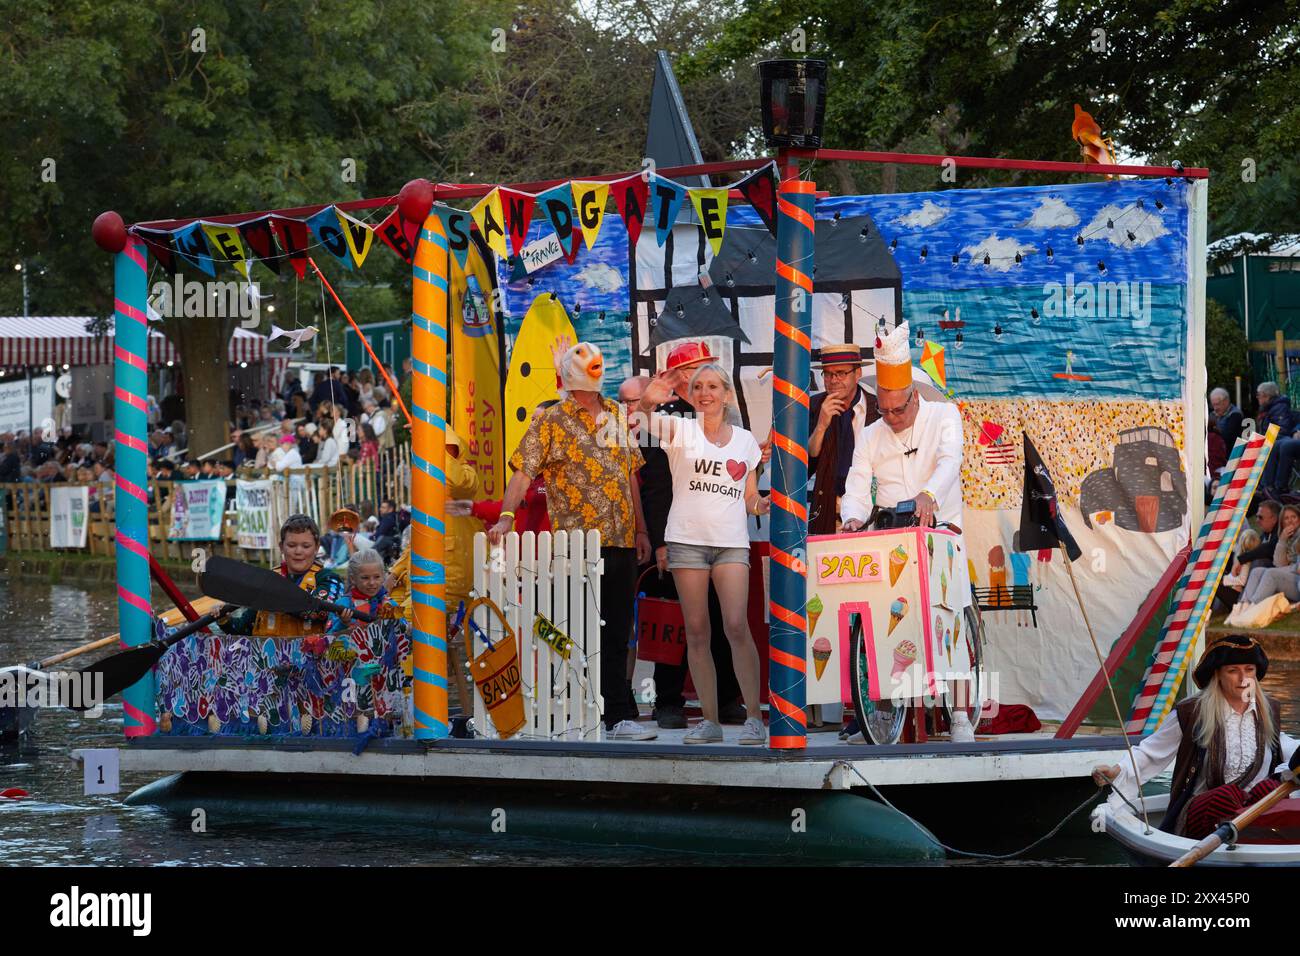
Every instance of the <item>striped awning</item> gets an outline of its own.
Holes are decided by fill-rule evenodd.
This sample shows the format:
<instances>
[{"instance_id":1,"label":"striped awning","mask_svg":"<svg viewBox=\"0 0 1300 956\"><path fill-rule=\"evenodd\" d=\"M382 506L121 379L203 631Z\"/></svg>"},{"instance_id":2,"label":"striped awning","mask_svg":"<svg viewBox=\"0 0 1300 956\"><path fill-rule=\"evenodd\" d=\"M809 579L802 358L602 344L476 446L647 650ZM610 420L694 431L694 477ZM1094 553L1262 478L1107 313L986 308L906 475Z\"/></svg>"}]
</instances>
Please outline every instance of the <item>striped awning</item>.
<instances>
[{"instance_id":1,"label":"striped awning","mask_svg":"<svg viewBox=\"0 0 1300 956\"><path fill-rule=\"evenodd\" d=\"M81 316L40 316L36 317L0 317L0 367L59 365L65 364L79 366L108 364L113 361L113 334L95 335L84 330L91 317ZM227 358L230 364L262 362L266 353L266 337L250 330L236 328L229 345ZM153 366L180 361L173 344L158 330L151 327L148 344L148 363Z\"/></svg>"}]
</instances>

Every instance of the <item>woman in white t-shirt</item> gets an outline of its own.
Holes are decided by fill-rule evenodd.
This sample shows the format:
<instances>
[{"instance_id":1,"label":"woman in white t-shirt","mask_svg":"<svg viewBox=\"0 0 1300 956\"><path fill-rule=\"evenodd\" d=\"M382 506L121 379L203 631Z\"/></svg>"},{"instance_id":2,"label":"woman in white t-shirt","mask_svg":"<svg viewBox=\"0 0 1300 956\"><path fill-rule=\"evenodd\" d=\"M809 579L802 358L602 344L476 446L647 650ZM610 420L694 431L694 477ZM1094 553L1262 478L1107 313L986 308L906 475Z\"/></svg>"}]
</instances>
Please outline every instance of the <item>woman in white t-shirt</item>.
<instances>
[{"instance_id":1,"label":"woman in white t-shirt","mask_svg":"<svg viewBox=\"0 0 1300 956\"><path fill-rule=\"evenodd\" d=\"M763 455L754 436L741 427L732 378L720 365L707 364L695 371L686 395L696 411L694 418L652 414L651 410L672 398L673 389L665 375L654 378L644 393L639 408L650 414L649 431L658 438L667 455L673 480L673 500L665 531L667 565L672 571L685 621L688 663L704 719L682 739L687 745L721 742L724 737L718 719L716 674L710 648L711 636L708 595L710 579L719 597L725 629L748 717L738 742L760 746L768 741L759 708L759 658L747 624L750 575L747 515L767 514L771 501L758 493L756 469Z\"/></svg>"}]
</instances>

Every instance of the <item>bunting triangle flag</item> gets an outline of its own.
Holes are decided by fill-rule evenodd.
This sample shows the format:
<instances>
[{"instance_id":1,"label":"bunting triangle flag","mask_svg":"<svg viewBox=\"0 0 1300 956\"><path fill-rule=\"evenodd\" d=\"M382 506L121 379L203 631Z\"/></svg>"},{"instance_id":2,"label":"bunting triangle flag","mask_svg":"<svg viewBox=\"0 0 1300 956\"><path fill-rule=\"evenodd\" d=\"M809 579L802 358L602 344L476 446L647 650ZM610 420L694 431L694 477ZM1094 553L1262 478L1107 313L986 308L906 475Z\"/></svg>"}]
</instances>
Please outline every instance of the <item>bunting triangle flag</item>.
<instances>
[{"instance_id":1,"label":"bunting triangle flag","mask_svg":"<svg viewBox=\"0 0 1300 956\"><path fill-rule=\"evenodd\" d=\"M920 366L929 375L940 389L946 389L946 375L944 353L944 347L926 338L922 350Z\"/></svg>"},{"instance_id":2,"label":"bunting triangle flag","mask_svg":"<svg viewBox=\"0 0 1300 956\"><path fill-rule=\"evenodd\" d=\"M689 193L705 235L711 246L715 256L719 253L725 232L729 187L720 188L690 188Z\"/></svg>"},{"instance_id":3,"label":"bunting triangle flag","mask_svg":"<svg viewBox=\"0 0 1300 956\"><path fill-rule=\"evenodd\" d=\"M280 273L279 257L277 254L270 216L265 216L240 224L238 228L252 259L258 261L276 275Z\"/></svg>"},{"instance_id":4,"label":"bunting triangle flag","mask_svg":"<svg viewBox=\"0 0 1300 956\"><path fill-rule=\"evenodd\" d=\"M272 226L282 250L289 259L291 265L300 280L305 277L307 253L310 233L306 223L299 220L276 216L271 216Z\"/></svg>"},{"instance_id":5,"label":"bunting triangle flag","mask_svg":"<svg viewBox=\"0 0 1300 956\"><path fill-rule=\"evenodd\" d=\"M567 264L572 265L575 261L582 244L581 240L582 232L581 228L575 226L574 230L574 238L571 249L567 252L562 251Z\"/></svg>"},{"instance_id":6,"label":"bunting triangle flag","mask_svg":"<svg viewBox=\"0 0 1300 956\"><path fill-rule=\"evenodd\" d=\"M611 183L610 190L613 195L617 208L625 224L628 233L630 246L635 250L648 209L648 179L642 174L637 174L624 180Z\"/></svg>"},{"instance_id":7,"label":"bunting triangle flag","mask_svg":"<svg viewBox=\"0 0 1300 956\"><path fill-rule=\"evenodd\" d=\"M418 239L419 225L403 218L399 209L395 208L375 229L375 235L408 265L413 263L415 248Z\"/></svg>"},{"instance_id":8,"label":"bunting triangle flag","mask_svg":"<svg viewBox=\"0 0 1300 956\"><path fill-rule=\"evenodd\" d=\"M469 212L441 204L435 203L431 210L440 218L451 251L458 266L465 271L471 245L471 234L473 222Z\"/></svg>"},{"instance_id":9,"label":"bunting triangle flag","mask_svg":"<svg viewBox=\"0 0 1300 956\"><path fill-rule=\"evenodd\" d=\"M649 188L658 245L663 246L676 220L679 210L687 195L686 188L668 179L653 175Z\"/></svg>"},{"instance_id":10,"label":"bunting triangle flag","mask_svg":"<svg viewBox=\"0 0 1300 956\"><path fill-rule=\"evenodd\" d=\"M776 236L776 177L774 164L770 164L750 174L735 185L759 216L772 235Z\"/></svg>"},{"instance_id":11,"label":"bunting triangle flag","mask_svg":"<svg viewBox=\"0 0 1300 956\"><path fill-rule=\"evenodd\" d=\"M346 269L352 270L352 259L349 253L348 244L335 206L331 205L325 207L307 219L305 223L320 244Z\"/></svg>"},{"instance_id":12,"label":"bunting triangle flag","mask_svg":"<svg viewBox=\"0 0 1300 956\"><path fill-rule=\"evenodd\" d=\"M594 247L603 222L610 186L609 182L572 181L571 187L578 216L578 223L585 243L589 251Z\"/></svg>"},{"instance_id":13,"label":"bunting triangle flag","mask_svg":"<svg viewBox=\"0 0 1300 956\"><path fill-rule=\"evenodd\" d=\"M215 276L215 267L201 223L197 221L172 233L172 245L176 256L183 262L211 276Z\"/></svg>"},{"instance_id":14,"label":"bunting triangle flag","mask_svg":"<svg viewBox=\"0 0 1300 956\"><path fill-rule=\"evenodd\" d=\"M541 193L537 198L537 203L554 230L564 255L568 259L571 255L576 243L573 195L571 185L567 182Z\"/></svg>"},{"instance_id":15,"label":"bunting triangle flag","mask_svg":"<svg viewBox=\"0 0 1300 956\"><path fill-rule=\"evenodd\" d=\"M494 188L489 194L481 199L469 212L488 246L503 260L509 259L510 255L505 232L499 188Z\"/></svg>"},{"instance_id":16,"label":"bunting triangle flag","mask_svg":"<svg viewBox=\"0 0 1300 956\"><path fill-rule=\"evenodd\" d=\"M505 228L510 241L511 255L518 255L527 240L536 196L516 190L500 187L499 191Z\"/></svg>"},{"instance_id":17,"label":"bunting triangle flag","mask_svg":"<svg viewBox=\"0 0 1300 956\"><path fill-rule=\"evenodd\" d=\"M367 224L350 216L342 210L336 210L340 226L344 236L348 252L358 268L362 266L371 248L374 236L371 227Z\"/></svg>"},{"instance_id":18,"label":"bunting triangle flag","mask_svg":"<svg viewBox=\"0 0 1300 956\"><path fill-rule=\"evenodd\" d=\"M211 248L219 258L229 261L236 270L245 277L245 281L251 281L250 271L251 267L238 228L231 225L203 222L202 227Z\"/></svg>"},{"instance_id":19,"label":"bunting triangle flag","mask_svg":"<svg viewBox=\"0 0 1300 956\"><path fill-rule=\"evenodd\" d=\"M137 227L130 231L145 243L150 253L168 273L174 275L177 267L175 257L171 243L171 233L164 230L149 229Z\"/></svg>"}]
</instances>

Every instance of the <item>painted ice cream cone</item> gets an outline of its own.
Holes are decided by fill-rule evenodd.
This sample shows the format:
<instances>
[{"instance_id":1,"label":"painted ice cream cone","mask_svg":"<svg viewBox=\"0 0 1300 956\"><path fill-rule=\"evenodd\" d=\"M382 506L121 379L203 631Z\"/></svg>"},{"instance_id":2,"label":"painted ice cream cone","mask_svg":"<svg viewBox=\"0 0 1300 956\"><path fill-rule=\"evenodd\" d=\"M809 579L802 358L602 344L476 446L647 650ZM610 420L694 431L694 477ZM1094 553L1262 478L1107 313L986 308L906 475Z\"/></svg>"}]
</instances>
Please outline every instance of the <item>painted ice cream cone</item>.
<instances>
[{"instance_id":1,"label":"painted ice cream cone","mask_svg":"<svg viewBox=\"0 0 1300 956\"><path fill-rule=\"evenodd\" d=\"M953 632L947 629L944 633L944 645L949 664L952 665L953 636Z\"/></svg>"},{"instance_id":2,"label":"painted ice cream cone","mask_svg":"<svg viewBox=\"0 0 1300 956\"><path fill-rule=\"evenodd\" d=\"M948 570L950 574L952 574L955 554L955 550L953 542L949 541L947 544Z\"/></svg>"},{"instance_id":3,"label":"painted ice cream cone","mask_svg":"<svg viewBox=\"0 0 1300 956\"><path fill-rule=\"evenodd\" d=\"M819 596L815 594L807 603L806 607L808 614L808 633L811 635L815 630L818 621L824 610L824 605Z\"/></svg>"},{"instance_id":4,"label":"painted ice cream cone","mask_svg":"<svg viewBox=\"0 0 1300 956\"><path fill-rule=\"evenodd\" d=\"M891 604L890 611L890 623L887 632L887 636L891 634L898 624L906 615L908 608L908 603L906 598L899 597Z\"/></svg>"},{"instance_id":5,"label":"painted ice cream cone","mask_svg":"<svg viewBox=\"0 0 1300 956\"><path fill-rule=\"evenodd\" d=\"M832 649L829 641L825 636L814 640L812 647L816 679L821 679L831 655Z\"/></svg>"},{"instance_id":6,"label":"painted ice cream cone","mask_svg":"<svg viewBox=\"0 0 1300 956\"><path fill-rule=\"evenodd\" d=\"M908 555L906 550L901 544L891 550L889 558L889 570L891 587L896 585L898 579L906 565L908 560Z\"/></svg>"},{"instance_id":7,"label":"painted ice cream cone","mask_svg":"<svg viewBox=\"0 0 1300 956\"><path fill-rule=\"evenodd\" d=\"M897 645L893 654L893 665L891 673L891 679L896 679L910 667L917 660L917 649L914 643L908 640L904 640Z\"/></svg>"},{"instance_id":8,"label":"painted ice cream cone","mask_svg":"<svg viewBox=\"0 0 1300 956\"><path fill-rule=\"evenodd\" d=\"M929 560L933 561L934 544L933 535L927 535L927 540L926 545Z\"/></svg>"}]
</instances>

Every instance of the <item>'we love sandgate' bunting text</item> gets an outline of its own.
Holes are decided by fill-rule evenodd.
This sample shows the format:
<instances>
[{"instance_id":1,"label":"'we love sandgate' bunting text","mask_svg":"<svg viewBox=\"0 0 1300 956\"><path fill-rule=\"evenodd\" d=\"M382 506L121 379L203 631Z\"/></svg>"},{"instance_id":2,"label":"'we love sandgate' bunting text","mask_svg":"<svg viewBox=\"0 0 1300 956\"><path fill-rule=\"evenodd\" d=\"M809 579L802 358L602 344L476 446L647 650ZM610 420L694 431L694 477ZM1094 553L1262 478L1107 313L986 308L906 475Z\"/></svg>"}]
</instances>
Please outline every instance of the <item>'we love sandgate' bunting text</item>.
<instances>
[{"instance_id":1,"label":"'we love sandgate' bunting text","mask_svg":"<svg viewBox=\"0 0 1300 956\"><path fill-rule=\"evenodd\" d=\"M689 188L649 171L612 181L571 180L534 195L498 185L467 211L435 202L431 211L440 218L456 263L464 269L475 229L488 247L502 259L513 260L527 273L562 258L572 263L583 244L590 251L598 241L608 203L612 199L634 245L648 220L659 245L663 245L688 197L705 235L716 255L723 241L730 190L736 188L775 235L776 164L768 164L731 186ZM152 255L171 274L183 266L214 276L219 264L229 265L250 281L254 262L279 275L282 261L287 260L299 278L304 279L309 252L322 247L348 271L363 266L376 238L408 264L412 263L421 224L407 220L396 207L377 226L362 221L331 204L301 220L270 213L235 224L194 221L173 230L133 227L131 231L146 243ZM553 231L527 244L527 239L533 218L543 219Z\"/></svg>"}]
</instances>

